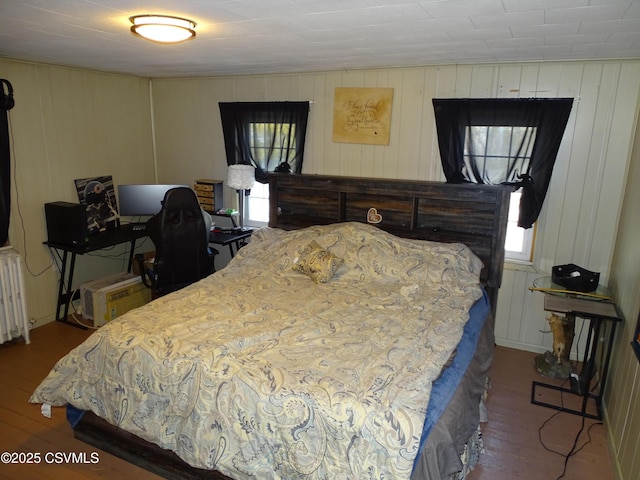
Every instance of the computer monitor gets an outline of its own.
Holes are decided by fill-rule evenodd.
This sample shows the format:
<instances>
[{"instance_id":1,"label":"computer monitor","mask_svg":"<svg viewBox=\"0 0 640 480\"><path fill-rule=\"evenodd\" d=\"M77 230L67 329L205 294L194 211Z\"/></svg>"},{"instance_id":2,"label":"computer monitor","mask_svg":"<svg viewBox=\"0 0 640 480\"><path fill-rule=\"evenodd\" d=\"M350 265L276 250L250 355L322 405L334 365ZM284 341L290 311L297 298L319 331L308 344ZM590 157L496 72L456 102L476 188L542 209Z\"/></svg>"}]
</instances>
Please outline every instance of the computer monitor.
<instances>
[{"instance_id":1,"label":"computer monitor","mask_svg":"<svg viewBox=\"0 0 640 480\"><path fill-rule=\"evenodd\" d=\"M188 187L188 185L167 185L145 184L131 184L127 185L118 185L118 204L120 216L128 216L132 217L141 216L150 216L154 215L160 211L165 194L169 189L179 187Z\"/></svg>"}]
</instances>

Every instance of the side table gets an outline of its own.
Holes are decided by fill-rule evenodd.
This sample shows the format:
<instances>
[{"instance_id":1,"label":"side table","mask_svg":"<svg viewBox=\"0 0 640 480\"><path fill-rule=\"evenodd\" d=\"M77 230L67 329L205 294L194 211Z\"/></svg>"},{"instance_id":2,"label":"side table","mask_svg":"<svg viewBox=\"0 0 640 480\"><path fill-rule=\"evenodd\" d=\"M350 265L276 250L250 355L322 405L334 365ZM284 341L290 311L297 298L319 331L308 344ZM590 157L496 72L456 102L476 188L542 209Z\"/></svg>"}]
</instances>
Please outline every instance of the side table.
<instances>
[{"instance_id":1,"label":"side table","mask_svg":"<svg viewBox=\"0 0 640 480\"><path fill-rule=\"evenodd\" d=\"M241 242L243 242L252 235L254 229L233 229L223 230L214 228L209 235L209 244L215 244L229 247L230 255L232 259L234 255L233 245L235 244L237 252L241 246Z\"/></svg>"},{"instance_id":2,"label":"side table","mask_svg":"<svg viewBox=\"0 0 640 480\"><path fill-rule=\"evenodd\" d=\"M560 286L552 285L547 288L539 287L550 283L546 278L542 281L536 281L531 289L545 293L544 310L562 314L574 321L577 316L588 322L588 331L580 374L572 373L570 377L570 388L537 381L532 382L531 403L598 420L602 420L602 398L606 385L607 375L617 323L622 320L621 312L604 287L589 294L564 290ZM566 407L563 402L556 404L539 400L535 397L538 389L549 389L582 397L581 407L578 409ZM596 414L587 413L587 406L590 399L595 402Z\"/></svg>"}]
</instances>

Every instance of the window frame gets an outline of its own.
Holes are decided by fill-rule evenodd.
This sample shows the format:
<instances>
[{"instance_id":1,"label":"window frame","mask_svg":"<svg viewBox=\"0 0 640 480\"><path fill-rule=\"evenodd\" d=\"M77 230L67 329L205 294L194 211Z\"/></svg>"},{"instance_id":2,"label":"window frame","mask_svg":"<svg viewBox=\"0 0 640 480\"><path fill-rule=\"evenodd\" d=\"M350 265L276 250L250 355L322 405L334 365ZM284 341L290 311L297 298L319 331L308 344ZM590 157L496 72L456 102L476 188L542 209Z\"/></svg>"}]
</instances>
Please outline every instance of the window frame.
<instances>
[{"instance_id":1,"label":"window frame","mask_svg":"<svg viewBox=\"0 0 640 480\"><path fill-rule=\"evenodd\" d=\"M256 182L256 183L245 200L246 212L245 224L252 227L260 227L267 226L269 221L269 184L264 184ZM252 216L252 204L255 210L257 205L260 210L266 209L266 217L257 216L258 218ZM266 197L264 194L264 190L266 190Z\"/></svg>"},{"instance_id":2,"label":"window frame","mask_svg":"<svg viewBox=\"0 0 640 480\"><path fill-rule=\"evenodd\" d=\"M517 124L507 125L507 120L496 124L485 124L480 125L479 122L465 126L465 132L463 152L464 167L462 171L471 176L476 175L471 171L475 166L482 165L484 169L488 163L502 160L507 170L509 163L515 162L518 158L519 168L514 169L515 175L521 171L527 171L531 160L531 155L538 131L536 127L530 127ZM536 226L526 229L518 227L519 205L523 189L519 189L511 194L510 205L507 227L507 236L505 244L505 260L516 263L531 264L532 260ZM510 243L521 237L519 248L516 250L508 248ZM519 145L524 145L524 153L515 150ZM476 143L471 148L471 143L478 139ZM524 129L518 133L516 129ZM507 142L503 142L505 138L509 138ZM517 177L511 180L517 182Z\"/></svg>"},{"instance_id":3,"label":"window frame","mask_svg":"<svg viewBox=\"0 0 640 480\"><path fill-rule=\"evenodd\" d=\"M525 229L517 225L518 219L518 208L520 197L522 192L519 190L511 194L509 218L507 225L507 239L505 243L505 261L527 265L532 265L535 242L537 231L537 222L530 229ZM513 250L508 248L509 232L515 229L520 229L522 237L521 250Z\"/></svg>"},{"instance_id":4,"label":"window frame","mask_svg":"<svg viewBox=\"0 0 640 480\"><path fill-rule=\"evenodd\" d=\"M310 103L306 101L282 102L219 102L227 165L240 164L249 164L255 167L256 185L268 184L267 174L276 171L290 171L297 174L301 174L304 155L305 141ZM255 194L252 200L250 190L245 201L247 224L259 226L268 223L268 205L266 208L267 218L263 220L251 220L251 204L256 205L256 200L260 198L268 204L268 194L265 198L263 187L254 186L254 191L261 190L259 197ZM259 136L254 139L254 134L261 129L260 124L273 125L273 129L264 128Z\"/></svg>"},{"instance_id":5,"label":"window frame","mask_svg":"<svg viewBox=\"0 0 640 480\"><path fill-rule=\"evenodd\" d=\"M525 228L533 228L542 208L558 153L572 109L574 98L436 98L432 99L442 168L447 182L452 183L479 183L486 184L499 183L523 188L518 224ZM488 126L486 125L536 127L538 131L527 171L518 171L517 182L512 181L512 176L519 167L517 161L506 171L507 175L498 182L494 176L497 172L492 171L490 177L466 177L464 169L463 153L465 129L467 125ZM473 164L472 173L483 173L477 166Z\"/></svg>"},{"instance_id":6,"label":"window frame","mask_svg":"<svg viewBox=\"0 0 640 480\"><path fill-rule=\"evenodd\" d=\"M288 165L293 173L301 173L304 154L305 140L308 121L309 101L305 102L219 102L227 165L240 164L252 164L256 169L256 180L261 183L267 183L267 173L276 171L284 160L264 162L259 159L254 158L250 142L250 125L259 123L296 124L295 135L295 149L290 140L279 151L290 151L287 157ZM276 160L270 156L270 160Z\"/></svg>"}]
</instances>

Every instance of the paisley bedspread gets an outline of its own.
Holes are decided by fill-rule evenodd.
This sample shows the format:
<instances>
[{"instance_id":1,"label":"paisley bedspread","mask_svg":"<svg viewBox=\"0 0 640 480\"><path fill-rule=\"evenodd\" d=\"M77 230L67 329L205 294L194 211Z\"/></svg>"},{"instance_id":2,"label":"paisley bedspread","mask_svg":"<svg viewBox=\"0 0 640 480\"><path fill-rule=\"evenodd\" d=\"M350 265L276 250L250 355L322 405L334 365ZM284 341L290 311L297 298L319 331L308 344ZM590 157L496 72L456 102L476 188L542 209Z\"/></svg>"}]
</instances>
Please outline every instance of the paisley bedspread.
<instances>
[{"instance_id":1,"label":"paisley bedspread","mask_svg":"<svg viewBox=\"0 0 640 480\"><path fill-rule=\"evenodd\" d=\"M226 268L191 286L135 309L101 328L56 364L31 397L31 402L62 406L68 404L93 412L117 426L172 451L194 467L217 470L233 478L386 479L409 478L418 447L432 384L458 344L472 304L483 295L478 281L482 263L466 246L401 239L367 224L347 223L288 231L266 228L257 231ZM312 240L344 261L327 283L317 283L292 266Z\"/></svg>"}]
</instances>

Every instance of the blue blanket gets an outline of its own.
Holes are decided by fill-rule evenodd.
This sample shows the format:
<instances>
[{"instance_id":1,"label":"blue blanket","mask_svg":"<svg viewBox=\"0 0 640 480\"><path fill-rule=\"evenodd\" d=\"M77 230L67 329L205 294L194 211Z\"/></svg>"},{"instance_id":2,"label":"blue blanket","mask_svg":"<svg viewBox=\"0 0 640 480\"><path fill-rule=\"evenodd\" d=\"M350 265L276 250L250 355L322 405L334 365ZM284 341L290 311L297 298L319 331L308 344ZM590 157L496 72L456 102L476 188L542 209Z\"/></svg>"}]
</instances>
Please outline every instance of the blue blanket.
<instances>
[{"instance_id":1,"label":"blue blanket","mask_svg":"<svg viewBox=\"0 0 640 480\"><path fill-rule=\"evenodd\" d=\"M418 453L416 460L420 457L429 434L450 402L475 352L479 336L490 310L488 295L484 292L483 297L474 304L470 310L470 318L464 328L463 336L460 341L454 358L448 368L442 372L438 379L434 382L426 415Z\"/></svg>"}]
</instances>

